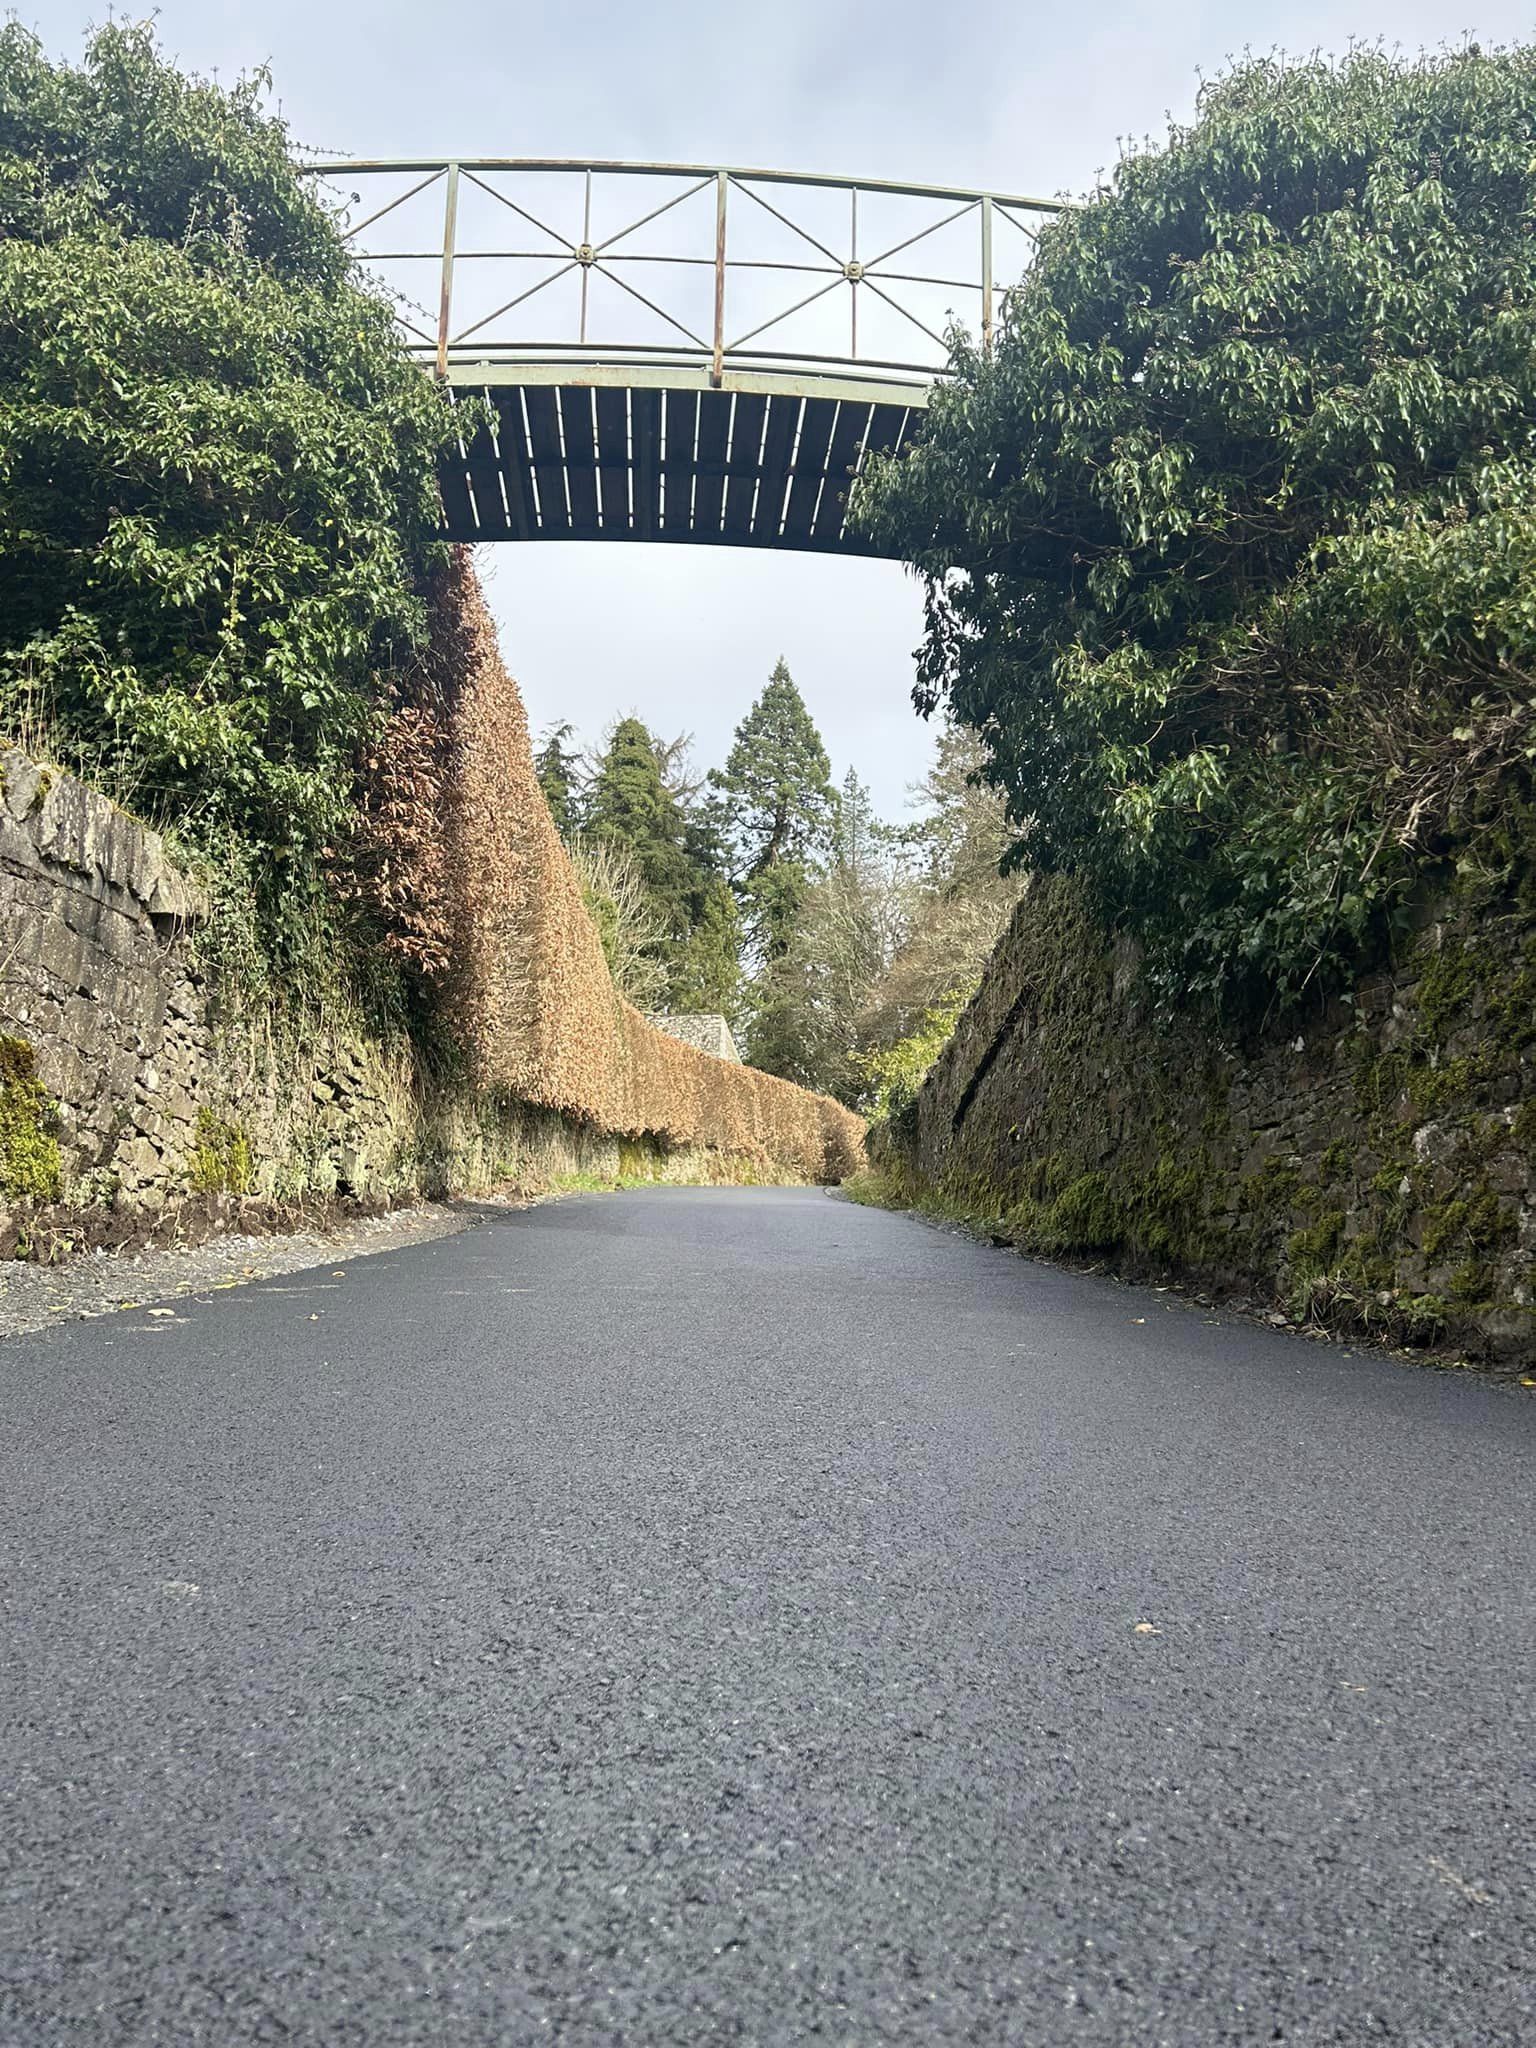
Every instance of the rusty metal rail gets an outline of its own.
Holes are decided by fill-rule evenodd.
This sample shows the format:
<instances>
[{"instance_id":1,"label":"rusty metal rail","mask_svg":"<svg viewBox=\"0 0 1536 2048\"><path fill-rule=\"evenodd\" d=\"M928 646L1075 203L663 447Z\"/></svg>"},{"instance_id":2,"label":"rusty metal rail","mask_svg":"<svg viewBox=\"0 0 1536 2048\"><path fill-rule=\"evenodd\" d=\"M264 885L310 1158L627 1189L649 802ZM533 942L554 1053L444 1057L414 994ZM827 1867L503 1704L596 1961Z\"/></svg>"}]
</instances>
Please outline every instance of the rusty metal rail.
<instances>
[{"instance_id":1,"label":"rusty metal rail","mask_svg":"<svg viewBox=\"0 0 1536 2048\"><path fill-rule=\"evenodd\" d=\"M1037 232L1061 202L949 188L715 166L505 158L313 163L353 248L393 294L406 345L454 389L491 398L499 431L478 434L443 487L451 529L462 537L655 537L856 551L841 518L849 478L872 448L900 445L948 361L947 330L957 322L987 345L1009 290L1028 266Z\"/></svg>"}]
</instances>

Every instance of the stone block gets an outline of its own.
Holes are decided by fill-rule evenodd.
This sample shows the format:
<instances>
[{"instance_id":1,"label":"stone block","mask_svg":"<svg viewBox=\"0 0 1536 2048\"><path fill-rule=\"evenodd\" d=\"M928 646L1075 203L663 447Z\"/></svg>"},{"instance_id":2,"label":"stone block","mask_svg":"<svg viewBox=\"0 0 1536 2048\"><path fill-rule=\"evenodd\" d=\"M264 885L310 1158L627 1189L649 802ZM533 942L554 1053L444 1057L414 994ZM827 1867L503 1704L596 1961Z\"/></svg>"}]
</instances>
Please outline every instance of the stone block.
<instances>
[{"instance_id":1,"label":"stone block","mask_svg":"<svg viewBox=\"0 0 1536 2048\"><path fill-rule=\"evenodd\" d=\"M1489 1182L1496 1193L1505 1196L1519 1196L1525 1194L1531 1183L1530 1169L1524 1158L1512 1151L1496 1154L1488 1163L1486 1170Z\"/></svg>"},{"instance_id":2,"label":"stone block","mask_svg":"<svg viewBox=\"0 0 1536 2048\"><path fill-rule=\"evenodd\" d=\"M20 750L13 748L0 752L0 802L11 819L17 822L25 821L32 812L43 770Z\"/></svg>"},{"instance_id":3,"label":"stone block","mask_svg":"<svg viewBox=\"0 0 1536 2048\"><path fill-rule=\"evenodd\" d=\"M144 1135L137 1135L126 1143L117 1147L114 1162L125 1186L139 1190L152 1183L158 1178L161 1168L161 1155L159 1149Z\"/></svg>"}]
</instances>

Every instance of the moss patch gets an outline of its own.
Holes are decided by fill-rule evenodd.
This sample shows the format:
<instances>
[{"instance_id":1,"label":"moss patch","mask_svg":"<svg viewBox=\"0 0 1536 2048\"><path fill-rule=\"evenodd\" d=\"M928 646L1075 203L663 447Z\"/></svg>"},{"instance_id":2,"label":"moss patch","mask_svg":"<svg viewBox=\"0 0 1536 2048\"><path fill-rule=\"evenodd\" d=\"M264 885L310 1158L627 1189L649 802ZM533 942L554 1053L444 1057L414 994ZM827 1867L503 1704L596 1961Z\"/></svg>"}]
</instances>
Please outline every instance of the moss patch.
<instances>
[{"instance_id":1,"label":"moss patch","mask_svg":"<svg viewBox=\"0 0 1536 2048\"><path fill-rule=\"evenodd\" d=\"M0 1200L41 1205L58 1200L61 1191L62 1165L57 1136L57 1105L37 1081L34 1049L26 1039L0 1034Z\"/></svg>"},{"instance_id":2,"label":"moss patch","mask_svg":"<svg viewBox=\"0 0 1536 2048\"><path fill-rule=\"evenodd\" d=\"M1347 1218L1341 1209L1326 1211L1314 1224L1292 1234L1286 1245L1286 1259L1291 1272L1299 1277L1306 1277L1329 1270L1334 1264L1345 1233Z\"/></svg>"},{"instance_id":3,"label":"moss patch","mask_svg":"<svg viewBox=\"0 0 1536 2048\"><path fill-rule=\"evenodd\" d=\"M1073 1180L1051 1204L1043 1218L1041 1235L1046 1243L1065 1251L1108 1251L1120 1244L1125 1234L1124 1210L1114 1187L1103 1173L1090 1173Z\"/></svg>"},{"instance_id":4,"label":"moss patch","mask_svg":"<svg viewBox=\"0 0 1536 2048\"><path fill-rule=\"evenodd\" d=\"M189 1177L193 1192L205 1194L225 1193L243 1196L250 1192L254 1182L254 1161L248 1136L237 1120L219 1118L205 1107L198 1110L197 1142L192 1155Z\"/></svg>"}]
</instances>

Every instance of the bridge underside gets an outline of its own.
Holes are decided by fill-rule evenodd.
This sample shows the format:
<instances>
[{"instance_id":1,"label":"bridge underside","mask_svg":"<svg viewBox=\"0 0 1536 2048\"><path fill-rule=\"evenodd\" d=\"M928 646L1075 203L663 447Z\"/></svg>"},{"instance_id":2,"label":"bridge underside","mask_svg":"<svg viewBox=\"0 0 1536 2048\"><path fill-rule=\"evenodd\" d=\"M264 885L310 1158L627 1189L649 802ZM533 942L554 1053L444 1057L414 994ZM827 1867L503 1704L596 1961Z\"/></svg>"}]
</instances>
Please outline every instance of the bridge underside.
<instances>
[{"instance_id":1,"label":"bridge underside","mask_svg":"<svg viewBox=\"0 0 1536 2048\"><path fill-rule=\"evenodd\" d=\"M718 389L703 370L630 364L459 364L448 371L455 397L488 400L496 416L495 432L480 429L466 445L464 459L443 466L441 482L450 538L461 541L626 539L769 547L857 555L881 552L845 528L849 484L869 452L900 447L922 418L927 386L776 372L729 371Z\"/></svg>"}]
</instances>

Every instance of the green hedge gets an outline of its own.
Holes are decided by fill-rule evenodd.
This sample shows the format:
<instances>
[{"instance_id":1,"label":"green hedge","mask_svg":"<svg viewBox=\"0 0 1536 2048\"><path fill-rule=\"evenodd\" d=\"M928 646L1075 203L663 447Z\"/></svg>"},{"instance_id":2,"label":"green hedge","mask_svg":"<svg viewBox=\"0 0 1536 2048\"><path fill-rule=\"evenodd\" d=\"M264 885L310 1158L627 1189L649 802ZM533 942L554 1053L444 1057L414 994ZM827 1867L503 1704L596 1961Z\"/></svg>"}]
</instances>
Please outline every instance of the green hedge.
<instances>
[{"instance_id":1,"label":"green hedge","mask_svg":"<svg viewBox=\"0 0 1536 2048\"><path fill-rule=\"evenodd\" d=\"M1249 61L1204 91L1195 123L1123 162L1110 186L1051 225L989 357L960 342L955 384L937 394L921 445L875 467L856 499L858 517L929 579L920 692L984 734L1020 833L1015 860L1080 875L1110 923L1140 932L1164 997L1206 996L1230 1007L1284 1005L1388 949L1431 873L1522 868L1528 862L1536 631L1536 54L1468 49L1411 63L1368 49L1339 62Z\"/></svg>"},{"instance_id":2,"label":"green hedge","mask_svg":"<svg viewBox=\"0 0 1536 2048\"><path fill-rule=\"evenodd\" d=\"M325 847L346 829L356 760L390 670L408 658L424 627L417 593L440 519L434 464L455 433L447 401L398 346L389 305L356 275L336 223L295 168L284 127L263 112L264 78L226 90L181 75L161 58L148 27L114 24L92 36L82 67L54 64L15 23L0 28L0 724L42 736L65 759L215 852L234 843L252 856L268 930L279 943L303 930Z\"/></svg>"}]
</instances>

